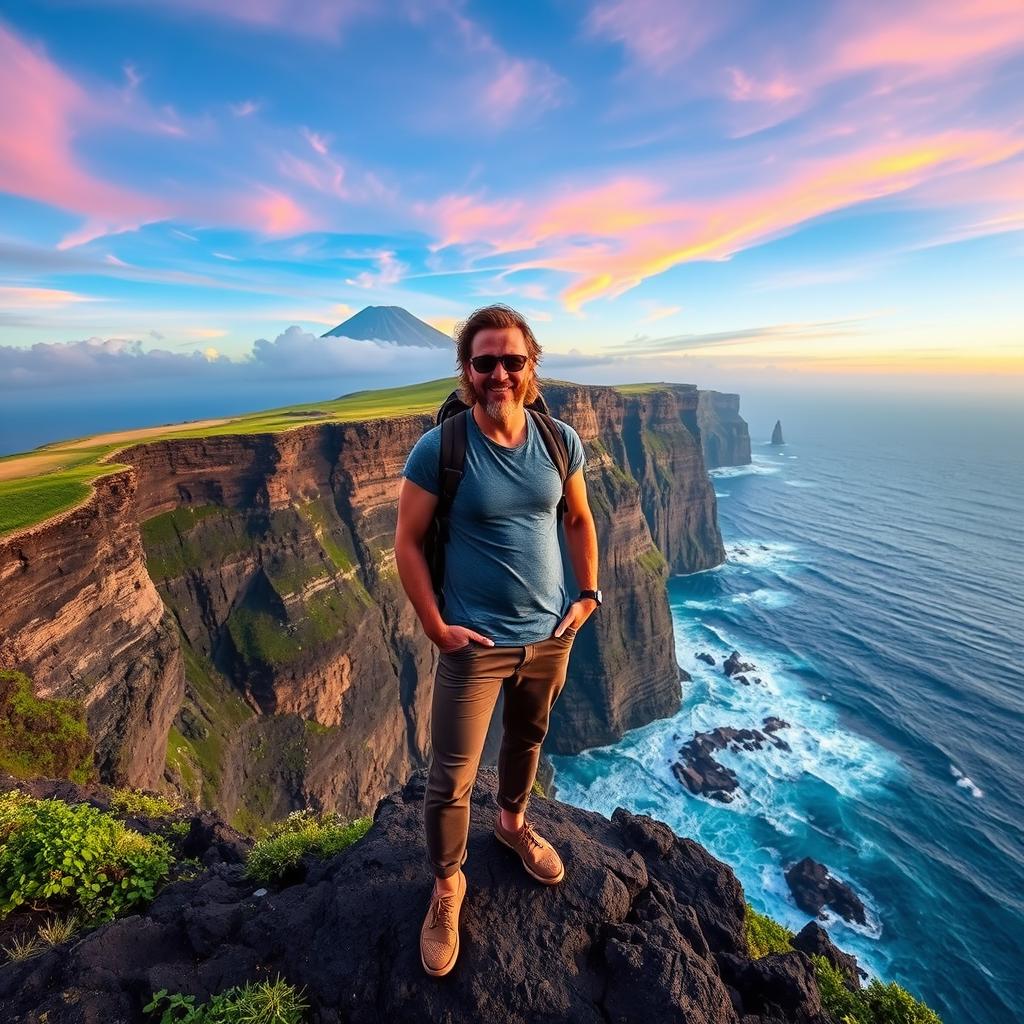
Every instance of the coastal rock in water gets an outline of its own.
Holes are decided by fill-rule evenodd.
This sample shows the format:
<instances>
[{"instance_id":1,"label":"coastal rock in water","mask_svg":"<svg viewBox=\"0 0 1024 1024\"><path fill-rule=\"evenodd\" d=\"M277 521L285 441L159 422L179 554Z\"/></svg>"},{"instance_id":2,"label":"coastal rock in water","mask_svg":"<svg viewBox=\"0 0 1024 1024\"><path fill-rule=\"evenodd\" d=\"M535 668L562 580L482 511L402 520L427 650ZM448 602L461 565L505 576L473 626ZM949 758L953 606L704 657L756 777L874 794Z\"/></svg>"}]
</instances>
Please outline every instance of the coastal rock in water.
<instances>
[{"instance_id":1,"label":"coastal rock in water","mask_svg":"<svg viewBox=\"0 0 1024 1024\"><path fill-rule=\"evenodd\" d=\"M742 662L738 651L734 649L723 665L723 670L726 675L731 677L735 674L741 672L747 672L755 669L757 666L751 663Z\"/></svg>"},{"instance_id":2,"label":"coastal rock in water","mask_svg":"<svg viewBox=\"0 0 1024 1024\"><path fill-rule=\"evenodd\" d=\"M711 666L716 664L714 657L710 654L706 652L700 652L695 655L697 659L702 661Z\"/></svg>"},{"instance_id":3,"label":"coastal rock in water","mask_svg":"<svg viewBox=\"0 0 1024 1024\"><path fill-rule=\"evenodd\" d=\"M738 779L732 770L720 764L713 756L714 751L728 748L734 752L760 750L767 741L780 749L791 749L784 741L772 735L767 736L759 730L740 729L724 726L705 733L697 732L691 740L679 749L684 761L672 763L671 769L678 780L696 795L702 795L724 802L731 802L731 794L738 786ZM771 720L781 723L774 728L781 728L787 725L779 719Z\"/></svg>"},{"instance_id":4,"label":"coastal rock in water","mask_svg":"<svg viewBox=\"0 0 1024 1024\"><path fill-rule=\"evenodd\" d=\"M796 902L801 909L815 917L823 917L823 908L827 905L847 921L866 924L865 906L852 888L846 883L830 875L826 867L807 856L786 870L785 877Z\"/></svg>"},{"instance_id":5,"label":"coastal rock in water","mask_svg":"<svg viewBox=\"0 0 1024 1024\"><path fill-rule=\"evenodd\" d=\"M473 791L459 961L450 975L440 980L426 976L418 959L418 937L432 881L423 846L422 809L427 773L421 770L377 805L373 826L363 839L327 861L312 861L301 882L265 887L244 878L242 866L219 864L195 879L167 886L144 912L118 920L31 959L0 966L0 998L8 1024L84 1024L88 1021L144 1022L142 1008L156 989L193 994L198 1004L234 985L280 976L304 992L310 1024L460 1021L520 1022L699 1021L703 1024L826 1024L809 959L800 951L749 961L744 930L745 896L731 869L657 820L616 809L610 818L552 800L534 799L530 809L539 831L557 847L567 867L563 884L544 891L525 875L518 858L493 838L497 774L484 768Z\"/></svg>"},{"instance_id":6,"label":"coastal rock in water","mask_svg":"<svg viewBox=\"0 0 1024 1024\"><path fill-rule=\"evenodd\" d=\"M785 443L783 437L782 429L780 420L777 420L773 429L770 443L773 445L781 445Z\"/></svg>"}]
</instances>

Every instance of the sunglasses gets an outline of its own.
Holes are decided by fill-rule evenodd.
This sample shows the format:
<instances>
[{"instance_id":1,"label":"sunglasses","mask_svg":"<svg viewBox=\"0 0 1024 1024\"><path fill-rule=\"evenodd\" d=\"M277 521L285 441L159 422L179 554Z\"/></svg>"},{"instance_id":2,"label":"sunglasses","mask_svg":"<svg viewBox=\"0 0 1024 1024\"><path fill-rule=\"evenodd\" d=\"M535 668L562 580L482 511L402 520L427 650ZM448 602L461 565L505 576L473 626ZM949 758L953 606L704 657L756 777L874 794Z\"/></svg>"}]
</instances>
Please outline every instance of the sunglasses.
<instances>
[{"instance_id":1,"label":"sunglasses","mask_svg":"<svg viewBox=\"0 0 1024 1024\"><path fill-rule=\"evenodd\" d=\"M481 374L487 374L492 373L499 361L507 372L517 372L522 370L527 362L529 356L517 354L506 354L501 356L491 355L483 355L472 357L469 361L475 371Z\"/></svg>"}]
</instances>

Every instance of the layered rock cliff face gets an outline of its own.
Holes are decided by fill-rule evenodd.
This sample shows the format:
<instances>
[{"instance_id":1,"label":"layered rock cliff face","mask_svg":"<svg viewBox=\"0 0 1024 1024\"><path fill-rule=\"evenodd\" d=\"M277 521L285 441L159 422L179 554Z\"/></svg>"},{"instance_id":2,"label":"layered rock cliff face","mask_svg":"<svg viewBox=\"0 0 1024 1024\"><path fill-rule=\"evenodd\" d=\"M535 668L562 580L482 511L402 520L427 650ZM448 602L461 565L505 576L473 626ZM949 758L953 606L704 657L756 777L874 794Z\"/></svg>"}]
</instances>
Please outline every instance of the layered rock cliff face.
<instances>
[{"instance_id":1,"label":"layered rock cliff face","mask_svg":"<svg viewBox=\"0 0 1024 1024\"><path fill-rule=\"evenodd\" d=\"M156 786L163 775L167 733L181 705L184 690L181 652L172 619L146 570L138 526L132 510L134 474L126 470L98 480L93 496L83 505L0 544L0 667L23 667L32 675L37 697L74 697L85 704L99 768L106 779Z\"/></svg>"},{"instance_id":2,"label":"layered rock cliff face","mask_svg":"<svg viewBox=\"0 0 1024 1024\"><path fill-rule=\"evenodd\" d=\"M726 466L743 465L751 462L750 440L747 424L739 414L740 395L713 391L699 391L697 418L706 465L710 469Z\"/></svg>"},{"instance_id":3,"label":"layered rock cliff face","mask_svg":"<svg viewBox=\"0 0 1024 1024\"><path fill-rule=\"evenodd\" d=\"M29 673L41 694L83 698L106 780L155 786L166 762L167 779L244 826L306 804L359 814L429 757L428 712L436 651L422 633L396 575L393 546L400 469L412 444L433 421L425 415L344 424L312 424L283 434L185 439L138 445L118 457L133 468L100 481L92 498L73 512L0 542L0 660ZM676 711L681 694L664 583L668 573L709 568L724 557L715 519L715 498L702 461L700 420L713 423L714 406L701 412L702 395L690 385L628 396L609 388L552 385L544 390L554 413L577 428L588 454L587 483L599 535L605 607L577 635L568 684L556 706L546 750L567 753L616 740L624 731ZM731 418L721 436L736 430Z\"/></svg>"}]
</instances>

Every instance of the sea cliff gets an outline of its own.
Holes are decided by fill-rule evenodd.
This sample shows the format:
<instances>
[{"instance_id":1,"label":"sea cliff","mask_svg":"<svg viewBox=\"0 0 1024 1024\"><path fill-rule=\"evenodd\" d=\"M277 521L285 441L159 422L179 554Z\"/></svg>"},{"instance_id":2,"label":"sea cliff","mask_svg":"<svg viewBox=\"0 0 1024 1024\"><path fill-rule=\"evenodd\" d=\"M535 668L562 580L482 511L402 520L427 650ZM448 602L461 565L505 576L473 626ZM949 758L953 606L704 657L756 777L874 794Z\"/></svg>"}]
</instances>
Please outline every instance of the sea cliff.
<instances>
[{"instance_id":1,"label":"sea cliff","mask_svg":"<svg viewBox=\"0 0 1024 1024\"><path fill-rule=\"evenodd\" d=\"M393 547L399 475L408 450L433 419L420 415L302 426L285 432L174 439L136 445L117 457L130 468L97 481L92 496L76 509L0 541L0 666L24 670L41 696L77 696L85 704L101 777L108 781L152 788L168 781L244 826L306 805L354 814L363 812L429 759L428 709L436 651L422 633L396 575ZM552 383L544 388L553 413L574 425L585 445L587 484L599 536L605 605L577 636L567 687L555 708L546 750L565 753L604 743L678 708L680 691L665 584L668 574L708 568L724 560L707 462L750 454L737 396L708 394L688 385L666 385L644 391Z\"/></svg>"}]
</instances>

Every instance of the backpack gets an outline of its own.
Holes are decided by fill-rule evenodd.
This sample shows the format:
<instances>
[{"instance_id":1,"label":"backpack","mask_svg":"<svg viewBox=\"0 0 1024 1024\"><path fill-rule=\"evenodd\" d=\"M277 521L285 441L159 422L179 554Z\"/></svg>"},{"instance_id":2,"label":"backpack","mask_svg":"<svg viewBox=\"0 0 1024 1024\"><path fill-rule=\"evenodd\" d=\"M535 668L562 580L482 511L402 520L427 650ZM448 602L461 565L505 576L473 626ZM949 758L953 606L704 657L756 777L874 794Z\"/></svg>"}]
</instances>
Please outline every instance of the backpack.
<instances>
[{"instance_id":1,"label":"backpack","mask_svg":"<svg viewBox=\"0 0 1024 1024\"><path fill-rule=\"evenodd\" d=\"M423 550L430 572L433 587L439 610L444 608L443 588L446 546L449 539L449 522L450 512L463 472L467 443L467 419L470 407L461 401L457 391L452 391L438 410L435 423L441 426L441 438L439 462L439 498L434 517L424 538ZM526 406L527 415L531 417L562 480L563 492L556 509L557 523L561 522L566 506L564 488L568 470L569 456L563 433L554 421L542 396L538 395L537 399Z\"/></svg>"}]
</instances>

